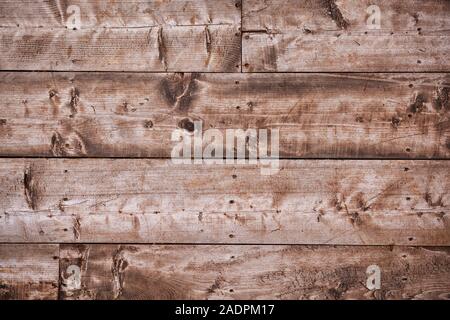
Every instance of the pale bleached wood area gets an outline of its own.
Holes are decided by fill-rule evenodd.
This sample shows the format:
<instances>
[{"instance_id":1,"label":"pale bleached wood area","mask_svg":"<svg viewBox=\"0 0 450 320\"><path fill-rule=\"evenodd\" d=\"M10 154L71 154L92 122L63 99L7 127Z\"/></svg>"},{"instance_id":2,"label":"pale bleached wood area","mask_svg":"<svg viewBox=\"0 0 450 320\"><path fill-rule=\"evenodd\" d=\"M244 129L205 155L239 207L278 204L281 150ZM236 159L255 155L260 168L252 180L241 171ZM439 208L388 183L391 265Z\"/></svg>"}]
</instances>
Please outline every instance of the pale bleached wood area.
<instances>
[{"instance_id":1,"label":"pale bleached wood area","mask_svg":"<svg viewBox=\"0 0 450 320\"><path fill-rule=\"evenodd\" d=\"M450 2L445 0L134 0L120 1L98 0L0 0L0 237L0 299L450 299ZM206 153L195 163L175 163L173 133L177 130L192 139L210 129L226 138L227 130L279 130L279 162L270 162L279 170L263 173L269 167L260 156L251 164L232 148L230 163L206 163ZM380 289L367 287L368 267L376 265L381 271ZM247 158L251 155L250 136L241 141ZM212 142L205 138L198 146L203 152Z\"/></svg>"}]
</instances>

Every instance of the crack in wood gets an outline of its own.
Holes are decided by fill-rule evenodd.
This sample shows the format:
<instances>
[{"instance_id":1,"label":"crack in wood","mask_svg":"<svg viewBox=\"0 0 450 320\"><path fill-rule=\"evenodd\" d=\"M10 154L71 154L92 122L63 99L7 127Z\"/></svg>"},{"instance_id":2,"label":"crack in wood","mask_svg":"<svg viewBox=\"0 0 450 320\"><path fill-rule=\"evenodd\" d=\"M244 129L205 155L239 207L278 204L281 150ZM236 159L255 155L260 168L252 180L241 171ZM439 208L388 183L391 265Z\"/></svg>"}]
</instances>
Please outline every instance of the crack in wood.
<instances>
[{"instance_id":1,"label":"crack in wood","mask_svg":"<svg viewBox=\"0 0 450 320\"><path fill-rule=\"evenodd\" d=\"M446 111L450 111L450 91L448 87L439 87L436 91L436 97L433 104L436 110L440 111L442 110Z\"/></svg>"},{"instance_id":2,"label":"crack in wood","mask_svg":"<svg viewBox=\"0 0 450 320\"><path fill-rule=\"evenodd\" d=\"M425 104L427 101L427 99L424 94L420 93L417 93L414 97L413 101L410 105L409 107L409 111L413 113L420 113L426 109L426 105Z\"/></svg>"},{"instance_id":3,"label":"crack in wood","mask_svg":"<svg viewBox=\"0 0 450 320\"><path fill-rule=\"evenodd\" d=\"M75 240L79 240L80 239L81 231L81 223L80 221L81 219L78 215L73 218L73 228L74 238Z\"/></svg>"},{"instance_id":4,"label":"crack in wood","mask_svg":"<svg viewBox=\"0 0 450 320\"><path fill-rule=\"evenodd\" d=\"M112 257L112 263L111 270L113 277L113 299L119 299L123 292L124 278L124 272L128 265L128 263L124 256L123 250L120 244L118 248L114 253Z\"/></svg>"},{"instance_id":5,"label":"crack in wood","mask_svg":"<svg viewBox=\"0 0 450 320\"><path fill-rule=\"evenodd\" d=\"M211 41L211 37L210 32L207 25L206 27L205 25L205 46L207 54L207 58L205 62L205 66L208 66L210 62L212 49Z\"/></svg>"},{"instance_id":6,"label":"crack in wood","mask_svg":"<svg viewBox=\"0 0 450 320\"><path fill-rule=\"evenodd\" d=\"M165 45L165 42L163 34L163 27L160 27L158 31L158 37L157 39L158 45L159 61L163 64L164 68L167 72L168 69L167 56L167 49Z\"/></svg>"},{"instance_id":7,"label":"crack in wood","mask_svg":"<svg viewBox=\"0 0 450 320\"><path fill-rule=\"evenodd\" d=\"M200 77L197 73L193 73L185 75L184 73L178 73L163 79L160 84L160 89L163 95L167 102L177 110L181 112L186 112L189 108L193 100L193 96L195 91L197 88L196 80Z\"/></svg>"}]
</instances>

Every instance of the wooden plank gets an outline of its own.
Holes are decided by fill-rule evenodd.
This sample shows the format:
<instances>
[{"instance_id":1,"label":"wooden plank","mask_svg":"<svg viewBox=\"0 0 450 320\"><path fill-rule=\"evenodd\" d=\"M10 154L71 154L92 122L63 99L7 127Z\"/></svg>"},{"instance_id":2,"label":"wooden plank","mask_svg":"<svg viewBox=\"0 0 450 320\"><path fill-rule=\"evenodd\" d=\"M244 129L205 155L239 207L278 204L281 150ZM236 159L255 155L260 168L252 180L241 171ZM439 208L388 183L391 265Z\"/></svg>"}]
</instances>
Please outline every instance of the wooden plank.
<instances>
[{"instance_id":1,"label":"wooden plank","mask_svg":"<svg viewBox=\"0 0 450 320\"><path fill-rule=\"evenodd\" d=\"M224 134L226 129L280 129L280 156L286 158L450 158L449 94L450 78L448 74L221 74L133 74L111 73L2 73L0 81L0 155L14 156L139 157L170 157L174 144L171 140L171 133L185 122L202 121L204 129L216 128Z\"/></svg>"},{"instance_id":2,"label":"wooden plank","mask_svg":"<svg viewBox=\"0 0 450 320\"><path fill-rule=\"evenodd\" d=\"M197 2L183 1L149 2L130 1L111 4L105 1L81 1L78 5L81 15L81 27L75 30L66 27L65 22L72 16L66 13L69 8L69 2L41 1L29 3L25 1L20 3L7 1L0 2L0 23L4 25L0 33L0 44L3 49L0 55L0 70L107 71L196 71L233 72L240 71L241 46L240 23L240 8L236 8L235 1L226 0L216 1L206 0ZM179 17L176 13L184 10Z\"/></svg>"},{"instance_id":3,"label":"wooden plank","mask_svg":"<svg viewBox=\"0 0 450 320\"><path fill-rule=\"evenodd\" d=\"M243 71L300 71L353 72L450 71L450 30L450 2L443 0L403 0L399 1L381 0L322 0L318 1L298 0L288 0L280 2L270 2L263 0L246 0L243 4ZM380 10L380 29L372 29L372 11L367 8L375 4Z\"/></svg>"},{"instance_id":4,"label":"wooden plank","mask_svg":"<svg viewBox=\"0 0 450 320\"><path fill-rule=\"evenodd\" d=\"M128 245L62 245L61 250L61 298L66 299L448 299L450 291L450 248L372 247L287 246L198 246L180 245L174 246ZM381 272L381 288L373 291L366 288L367 279L366 270L370 265L377 265ZM81 284L75 286L73 281L66 281L70 274L64 271L77 266L81 271Z\"/></svg>"},{"instance_id":5,"label":"wooden plank","mask_svg":"<svg viewBox=\"0 0 450 320\"><path fill-rule=\"evenodd\" d=\"M0 159L0 242L174 243L225 243L391 245L450 245L449 205L450 201L450 161L407 161L371 160L355 161L311 160L281 161L279 173L272 175L261 175L261 165L175 165L169 160L117 159Z\"/></svg>"},{"instance_id":6,"label":"wooden plank","mask_svg":"<svg viewBox=\"0 0 450 320\"><path fill-rule=\"evenodd\" d=\"M240 1L232 0L186 0L152 1L133 0L121 1L90 0L58 1L52 0L48 1L38 0L0 0L0 27L40 27L63 28L70 26L70 17L75 15L71 7L78 6L80 13L81 29L92 28L117 28L121 27L125 28L148 27L163 25L197 25L220 24L240 24Z\"/></svg>"},{"instance_id":7,"label":"wooden plank","mask_svg":"<svg viewBox=\"0 0 450 320\"><path fill-rule=\"evenodd\" d=\"M9 300L18 299L22 300L29 299L37 300L46 299L57 299L58 295L59 245L39 245L29 244L25 245L15 244L0 244L0 300Z\"/></svg>"},{"instance_id":8,"label":"wooden plank","mask_svg":"<svg viewBox=\"0 0 450 320\"><path fill-rule=\"evenodd\" d=\"M235 26L211 26L207 28L198 26L181 26L179 27L124 29L82 30L21 29L17 30L6 28L0 34L0 44L4 49L0 55L0 68L4 70L92 71L214 71L231 72L240 70L240 34Z\"/></svg>"}]
</instances>

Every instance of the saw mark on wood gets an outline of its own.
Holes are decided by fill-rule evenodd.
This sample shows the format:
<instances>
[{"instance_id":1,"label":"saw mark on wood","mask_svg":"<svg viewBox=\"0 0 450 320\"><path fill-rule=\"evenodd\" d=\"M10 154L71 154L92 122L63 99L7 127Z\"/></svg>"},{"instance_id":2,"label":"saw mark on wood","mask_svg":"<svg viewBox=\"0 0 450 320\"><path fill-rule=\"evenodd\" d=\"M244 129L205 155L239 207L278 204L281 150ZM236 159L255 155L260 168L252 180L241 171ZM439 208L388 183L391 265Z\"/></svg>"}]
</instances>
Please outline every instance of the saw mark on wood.
<instances>
[{"instance_id":1,"label":"saw mark on wood","mask_svg":"<svg viewBox=\"0 0 450 320\"><path fill-rule=\"evenodd\" d=\"M81 223L80 221L81 219L78 215L73 218L73 228L74 238L75 240L79 240L80 239L81 231Z\"/></svg>"}]
</instances>

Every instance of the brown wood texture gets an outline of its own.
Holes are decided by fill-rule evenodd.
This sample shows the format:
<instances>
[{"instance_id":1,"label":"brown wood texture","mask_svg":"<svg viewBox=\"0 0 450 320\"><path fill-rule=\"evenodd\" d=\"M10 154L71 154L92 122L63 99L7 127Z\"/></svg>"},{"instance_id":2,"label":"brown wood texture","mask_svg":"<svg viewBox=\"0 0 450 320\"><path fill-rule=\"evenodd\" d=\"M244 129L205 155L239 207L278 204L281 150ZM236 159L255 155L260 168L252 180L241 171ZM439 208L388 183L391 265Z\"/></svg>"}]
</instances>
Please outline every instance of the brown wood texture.
<instances>
[{"instance_id":1,"label":"brown wood texture","mask_svg":"<svg viewBox=\"0 0 450 320\"><path fill-rule=\"evenodd\" d=\"M59 264L59 245L13 244L0 244L0 300L25 299L57 299L59 282L58 276Z\"/></svg>"},{"instance_id":2,"label":"brown wood texture","mask_svg":"<svg viewBox=\"0 0 450 320\"><path fill-rule=\"evenodd\" d=\"M0 299L442 299L450 299L450 0L126 0L0 0L0 237ZM202 133L214 128L226 138L226 129L258 129L279 130L279 170L267 175L267 164L259 163L183 164L170 160L175 143L170 137L178 128L191 137L200 132L193 126L196 121L202 122ZM381 289L367 289L368 267L375 265L381 270ZM373 28L375 9L380 8L380 28ZM203 150L211 141L203 140Z\"/></svg>"},{"instance_id":3,"label":"brown wood texture","mask_svg":"<svg viewBox=\"0 0 450 320\"><path fill-rule=\"evenodd\" d=\"M215 246L87 245L61 245L61 298L66 299L414 299L447 299L450 291L450 248L374 247L287 246ZM383 289L371 291L366 288L366 267L377 264L382 269ZM81 286L76 286L64 280L70 276L65 271L70 266L78 266L81 271Z\"/></svg>"},{"instance_id":4,"label":"brown wood texture","mask_svg":"<svg viewBox=\"0 0 450 320\"><path fill-rule=\"evenodd\" d=\"M0 168L0 238L0 242L175 243L230 243L400 245L450 245L449 204L450 176L450 161L355 161L311 160L281 161L279 174L273 175L261 175L260 167L253 165L176 165L168 160L117 159L0 159Z\"/></svg>"},{"instance_id":5,"label":"brown wood texture","mask_svg":"<svg viewBox=\"0 0 450 320\"><path fill-rule=\"evenodd\" d=\"M121 1L113 2L97 0L99 1L79 1L71 3L67 1L21 1L19 6L16 1L0 1L0 44L3 49L0 54L0 69L9 70L121 71L224 71L231 72L240 71L241 40L240 29L240 3L233 0L169 1ZM78 6L81 18L79 29L75 30L67 28L67 22L72 17L72 5Z\"/></svg>"},{"instance_id":6,"label":"brown wood texture","mask_svg":"<svg viewBox=\"0 0 450 320\"><path fill-rule=\"evenodd\" d=\"M319 71L334 72L345 71L358 72L429 71L450 71L450 3L445 0L404 0L400 1L380 0L290 0L282 1L248 0L243 2L243 70L247 72L264 71L289 71L314 72ZM367 24L370 14L367 10L371 5L377 5L380 10L380 29L370 29Z\"/></svg>"},{"instance_id":7,"label":"brown wood texture","mask_svg":"<svg viewBox=\"0 0 450 320\"><path fill-rule=\"evenodd\" d=\"M447 74L244 74L171 74L71 73L27 73L7 72L0 78L0 154L4 156L41 156L54 157L65 156L86 157L170 157L175 143L171 141L171 133L185 122L202 121L204 129L219 129L225 135L225 129L280 129L280 156L286 158L450 158L449 96L450 78Z\"/></svg>"},{"instance_id":8,"label":"brown wood texture","mask_svg":"<svg viewBox=\"0 0 450 320\"><path fill-rule=\"evenodd\" d=\"M50 0L46 1L22 0L2 0L0 8L0 27L39 27L66 28L69 19L73 12L69 7L75 5L80 8L81 24L81 29L90 28L126 28L149 27L164 25L180 26L184 25L235 24L240 25L240 0L169 0L146 1L138 0L117 1L97 0L84 0L66 1Z\"/></svg>"}]
</instances>

